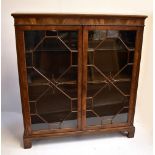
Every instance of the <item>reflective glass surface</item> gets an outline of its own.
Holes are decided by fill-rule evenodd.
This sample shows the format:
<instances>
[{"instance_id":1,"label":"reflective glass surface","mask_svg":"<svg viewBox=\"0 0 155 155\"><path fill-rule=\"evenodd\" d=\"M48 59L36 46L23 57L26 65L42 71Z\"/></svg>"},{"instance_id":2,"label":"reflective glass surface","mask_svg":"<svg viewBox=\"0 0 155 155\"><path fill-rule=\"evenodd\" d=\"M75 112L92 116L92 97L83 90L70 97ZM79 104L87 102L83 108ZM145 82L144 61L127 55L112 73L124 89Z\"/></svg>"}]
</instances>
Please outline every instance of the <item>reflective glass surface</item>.
<instances>
[{"instance_id":1,"label":"reflective glass surface","mask_svg":"<svg viewBox=\"0 0 155 155\"><path fill-rule=\"evenodd\" d=\"M25 52L26 58L27 76L28 82L29 100L31 117L32 127L33 130L52 129L73 128L77 128L77 79L78 45L78 31L59 31L54 30L50 31L24 31L25 41Z\"/></svg>"},{"instance_id":2,"label":"reflective glass surface","mask_svg":"<svg viewBox=\"0 0 155 155\"><path fill-rule=\"evenodd\" d=\"M131 83L133 62L134 62L134 51L135 45L136 31L128 31L106 30L95 30L93 31L88 31L88 40L87 75L88 79L87 84L87 107L86 111L87 121L87 126L98 125L110 124L121 123L127 123L130 94Z\"/></svg>"}]
</instances>

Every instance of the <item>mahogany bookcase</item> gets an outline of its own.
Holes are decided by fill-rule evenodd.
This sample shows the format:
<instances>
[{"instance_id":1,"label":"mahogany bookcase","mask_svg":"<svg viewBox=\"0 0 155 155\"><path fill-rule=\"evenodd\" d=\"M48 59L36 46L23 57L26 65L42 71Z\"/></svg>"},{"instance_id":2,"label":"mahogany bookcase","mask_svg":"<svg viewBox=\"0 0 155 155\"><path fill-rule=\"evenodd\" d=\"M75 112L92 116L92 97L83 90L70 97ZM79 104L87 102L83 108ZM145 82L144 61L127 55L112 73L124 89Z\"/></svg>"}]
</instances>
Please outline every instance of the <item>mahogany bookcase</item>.
<instances>
[{"instance_id":1,"label":"mahogany bookcase","mask_svg":"<svg viewBox=\"0 0 155 155\"><path fill-rule=\"evenodd\" d=\"M16 41L18 64L19 78L24 128L24 148L30 148L33 140L40 138L70 135L77 135L104 132L124 132L129 138L134 137L135 128L133 124L136 100L141 54L144 24L146 16L132 15L111 15L79 14L35 14L13 13L15 24Z\"/></svg>"}]
</instances>

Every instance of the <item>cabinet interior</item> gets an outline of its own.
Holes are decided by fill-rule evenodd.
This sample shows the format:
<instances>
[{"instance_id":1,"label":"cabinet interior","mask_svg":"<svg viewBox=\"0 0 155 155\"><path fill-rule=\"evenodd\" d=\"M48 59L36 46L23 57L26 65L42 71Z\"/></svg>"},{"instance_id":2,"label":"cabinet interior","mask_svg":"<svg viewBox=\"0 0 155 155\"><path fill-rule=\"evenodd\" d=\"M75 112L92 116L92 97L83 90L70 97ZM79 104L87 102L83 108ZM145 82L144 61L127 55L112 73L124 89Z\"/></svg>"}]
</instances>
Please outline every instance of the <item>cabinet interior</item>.
<instances>
[{"instance_id":1,"label":"cabinet interior","mask_svg":"<svg viewBox=\"0 0 155 155\"><path fill-rule=\"evenodd\" d=\"M78 56L79 51L78 42L78 31L69 30L30 30L28 31L24 31L25 51L29 100L31 118L32 128L34 130L53 129L74 128L78 127L77 119L78 111ZM131 81L132 75L132 70L134 59L136 32L135 30L130 31L122 30L88 30L87 34L88 36L88 48L82 52L87 52L87 95L85 99L86 101L86 127L97 125L103 126L107 124L127 123L129 106Z\"/></svg>"}]
</instances>

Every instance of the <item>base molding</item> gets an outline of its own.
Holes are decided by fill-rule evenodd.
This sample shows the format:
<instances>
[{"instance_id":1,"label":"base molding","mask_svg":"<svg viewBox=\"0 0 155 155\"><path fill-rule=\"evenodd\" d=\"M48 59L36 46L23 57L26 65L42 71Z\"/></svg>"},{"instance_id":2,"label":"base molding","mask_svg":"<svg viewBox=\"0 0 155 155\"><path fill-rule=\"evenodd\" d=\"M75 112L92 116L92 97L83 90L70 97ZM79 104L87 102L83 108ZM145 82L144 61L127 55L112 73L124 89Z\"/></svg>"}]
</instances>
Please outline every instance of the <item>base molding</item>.
<instances>
[{"instance_id":1,"label":"base molding","mask_svg":"<svg viewBox=\"0 0 155 155\"><path fill-rule=\"evenodd\" d=\"M24 148L27 149L32 147L32 140L34 140L44 138L61 137L67 136L84 135L91 134L108 133L117 132L126 133L125 135L129 138L133 138L134 136L135 131L135 127L133 126L128 126L124 127L120 127L106 128L94 129L96 128L92 129L82 130L63 132L59 132L55 133L51 131L52 132L45 132L41 131L36 133L37 132L32 132L32 134L27 137L25 135L23 139Z\"/></svg>"}]
</instances>

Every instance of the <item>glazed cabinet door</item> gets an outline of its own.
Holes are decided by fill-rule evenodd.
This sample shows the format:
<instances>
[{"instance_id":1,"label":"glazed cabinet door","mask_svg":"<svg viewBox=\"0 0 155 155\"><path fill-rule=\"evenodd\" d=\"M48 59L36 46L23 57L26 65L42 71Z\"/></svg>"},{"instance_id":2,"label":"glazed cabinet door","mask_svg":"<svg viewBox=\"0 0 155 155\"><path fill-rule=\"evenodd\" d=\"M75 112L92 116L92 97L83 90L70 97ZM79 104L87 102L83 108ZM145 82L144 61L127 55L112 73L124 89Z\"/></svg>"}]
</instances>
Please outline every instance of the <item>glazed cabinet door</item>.
<instances>
[{"instance_id":1,"label":"glazed cabinet door","mask_svg":"<svg viewBox=\"0 0 155 155\"><path fill-rule=\"evenodd\" d=\"M33 132L43 130L57 130L61 131L70 130L75 130L80 129L81 125L81 87L80 89L81 83L81 61L81 27L55 27L57 26L45 28L37 27L37 29L34 28L30 30L24 30L24 52L25 56L27 80L28 92L28 99L30 116L31 124L31 128Z\"/></svg>"},{"instance_id":2,"label":"glazed cabinet door","mask_svg":"<svg viewBox=\"0 0 155 155\"><path fill-rule=\"evenodd\" d=\"M86 57L83 61L84 67L83 73L84 75L83 84L85 89L83 89L83 103L82 107L83 111L83 128L100 127L98 128L109 126L127 125L128 121L130 101L130 94L131 90L132 78L134 59L135 48L136 36L136 30L127 30L115 29L115 27L107 28L98 26L94 27L89 26L84 28L84 40L83 57Z\"/></svg>"}]
</instances>

